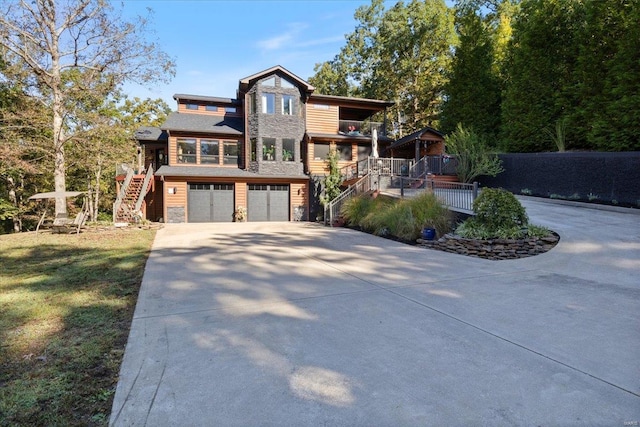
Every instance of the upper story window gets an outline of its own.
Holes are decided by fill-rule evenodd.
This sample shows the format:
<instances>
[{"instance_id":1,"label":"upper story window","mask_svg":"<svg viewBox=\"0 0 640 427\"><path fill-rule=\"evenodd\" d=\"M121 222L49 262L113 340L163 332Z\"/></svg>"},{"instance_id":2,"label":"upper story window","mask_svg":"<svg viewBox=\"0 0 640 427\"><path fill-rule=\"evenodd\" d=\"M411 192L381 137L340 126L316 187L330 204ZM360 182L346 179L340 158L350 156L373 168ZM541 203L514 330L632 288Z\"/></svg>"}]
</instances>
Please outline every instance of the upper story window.
<instances>
[{"instance_id":1,"label":"upper story window","mask_svg":"<svg viewBox=\"0 0 640 427\"><path fill-rule=\"evenodd\" d=\"M186 138L177 138L177 163L196 163L196 139Z\"/></svg>"},{"instance_id":2,"label":"upper story window","mask_svg":"<svg viewBox=\"0 0 640 427\"><path fill-rule=\"evenodd\" d=\"M201 147L200 164L219 164L220 159L219 144L219 140L211 140L203 139L200 141Z\"/></svg>"},{"instance_id":3,"label":"upper story window","mask_svg":"<svg viewBox=\"0 0 640 427\"><path fill-rule=\"evenodd\" d=\"M228 106L229 107L225 107L225 112L228 113L235 113L237 112L237 108L236 107L232 107Z\"/></svg>"},{"instance_id":4,"label":"upper story window","mask_svg":"<svg viewBox=\"0 0 640 427\"><path fill-rule=\"evenodd\" d=\"M273 76L269 78L261 81L260 84L262 86L275 87L276 85L276 81L275 76Z\"/></svg>"},{"instance_id":5,"label":"upper story window","mask_svg":"<svg viewBox=\"0 0 640 427\"><path fill-rule=\"evenodd\" d=\"M187 103L186 105L185 103L185 108L189 110L198 110L198 104L191 103Z\"/></svg>"},{"instance_id":6,"label":"upper story window","mask_svg":"<svg viewBox=\"0 0 640 427\"><path fill-rule=\"evenodd\" d=\"M285 115L295 115L294 104L294 97L290 95L283 95L282 98L282 114Z\"/></svg>"},{"instance_id":7,"label":"upper story window","mask_svg":"<svg viewBox=\"0 0 640 427\"><path fill-rule=\"evenodd\" d=\"M291 82L286 79L282 78L281 79L281 87L284 88L291 89L295 88L295 85Z\"/></svg>"},{"instance_id":8,"label":"upper story window","mask_svg":"<svg viewBox=\"0 0 640 427\"><path fill-rule=\"evenodd\" d=\"M206 105L205 108L206 111L215 112L219 111L218 110L218 107L214 105Z\"/></svg>"},{"instance_id":9,"label":"upper story window","mask_svg":"<svg viewBox=\"0 0 640 427\"><path fill-rule=\"evenodd\" d=\"M329 105L323 104L313 104L313 108L316 109L328 110L330 109Z\"/></svg>"},{"instance_id":10,"label":"upper story window","mask_svg":"<svg viewBox=\"0 0 640 427\"><path fill-rule=\"evenodd\" d=\"M275 94L273 93L263 93L261 99L262 97L262 113L267 114L274 114L275 112Z\"/></svg>"}]
</instances>

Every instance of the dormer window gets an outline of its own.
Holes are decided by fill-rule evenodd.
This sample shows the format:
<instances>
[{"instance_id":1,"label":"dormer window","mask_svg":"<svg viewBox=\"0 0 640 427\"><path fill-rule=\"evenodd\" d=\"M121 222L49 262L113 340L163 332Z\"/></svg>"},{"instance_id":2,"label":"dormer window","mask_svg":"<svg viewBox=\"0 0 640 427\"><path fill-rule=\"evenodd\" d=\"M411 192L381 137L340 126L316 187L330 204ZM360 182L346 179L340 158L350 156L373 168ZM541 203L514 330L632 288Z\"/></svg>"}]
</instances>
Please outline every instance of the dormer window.
<instances>
[{"instance_id":1,"label":"dormer window","mask_svg":"<svg viewBox=\"0 0 640 427\"><path fill-rule=\"evenodd\" d=\"M215 112L219 111L218 110L218 107L215 105L206 105L205 108L206 111Z\"/></svg>"},{"instance_id":2,"label":"dormer window","mask_svg":"<svg viewBox=\"0 0 640 427\"><path fill-rule=\"evenodd\" d=\"M185 106L186 109L191 110L198 110L198 104L191 103L187 103Z\"/></svg>"}]
</instances>

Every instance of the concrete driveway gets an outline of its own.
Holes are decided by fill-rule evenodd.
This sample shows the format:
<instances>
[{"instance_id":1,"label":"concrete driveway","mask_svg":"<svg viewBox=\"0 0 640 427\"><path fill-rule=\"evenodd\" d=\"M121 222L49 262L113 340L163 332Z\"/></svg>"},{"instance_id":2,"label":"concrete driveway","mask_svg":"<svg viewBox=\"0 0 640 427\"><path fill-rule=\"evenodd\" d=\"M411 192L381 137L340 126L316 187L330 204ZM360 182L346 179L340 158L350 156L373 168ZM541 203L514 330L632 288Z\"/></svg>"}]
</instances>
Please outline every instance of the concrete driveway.
<instances>
[{"instance_id":1,"label":"concrete driveway","mask_svg":"<svg viewBox=\"0 0 640 427\"><path fill-rule=\"evenodd\" d=\"M332 229L309 223L170 224L159 230L147 265L113 405L112 426L293 426L592 425L620 426L640 424L640 216L635 212L609 212L525 199L524 203L533 223L548 226L562 235L559 245L549 253L520 260L488 261L409 246L346 229Z\"/></svg>"}]
</instances>

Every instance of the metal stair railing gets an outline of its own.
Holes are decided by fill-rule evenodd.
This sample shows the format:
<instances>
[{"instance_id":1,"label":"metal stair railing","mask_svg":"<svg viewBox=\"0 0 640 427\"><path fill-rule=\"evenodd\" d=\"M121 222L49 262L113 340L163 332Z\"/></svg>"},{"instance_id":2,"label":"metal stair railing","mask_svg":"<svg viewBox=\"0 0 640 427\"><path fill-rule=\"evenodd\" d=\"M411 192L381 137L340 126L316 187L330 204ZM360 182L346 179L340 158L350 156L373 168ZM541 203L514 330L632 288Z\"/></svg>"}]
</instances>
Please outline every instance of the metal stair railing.
<instances>
[{"instance_id":1,"label":"metal stair railing","mask_svg":"<svg viewBox=\"0 0 640 427\"><path fill-rule=\"evenodd\" d=\"M339 217L340 210L343 203L350 198L358 194L374 190L374 180L369 172L355 183L351 185L337 197L328 204L325 208L325 225L327 221L330 226L333 226L334 220Z\"/></svg>"}]
</instances>

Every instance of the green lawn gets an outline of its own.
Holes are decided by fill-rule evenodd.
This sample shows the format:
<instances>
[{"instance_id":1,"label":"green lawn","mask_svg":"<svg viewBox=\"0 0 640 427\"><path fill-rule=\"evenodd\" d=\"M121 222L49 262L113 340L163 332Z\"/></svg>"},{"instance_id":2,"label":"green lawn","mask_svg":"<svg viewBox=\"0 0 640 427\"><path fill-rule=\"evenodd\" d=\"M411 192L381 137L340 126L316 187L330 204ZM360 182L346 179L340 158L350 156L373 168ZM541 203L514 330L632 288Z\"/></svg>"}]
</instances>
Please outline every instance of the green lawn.
<instances>
[{"instance_id":1,"label":"green lawn","mask_svg":"<svg viewBox=\"0 0 640 427\"><path fill-rule=\"evenodd\" d=\"M79 235L62 235L26 233L0 236L0 426L33 425L85 426L107 424L119 371L145 263L155 234L155 230L89 230Z\"/></svg>"}]
</instances>

